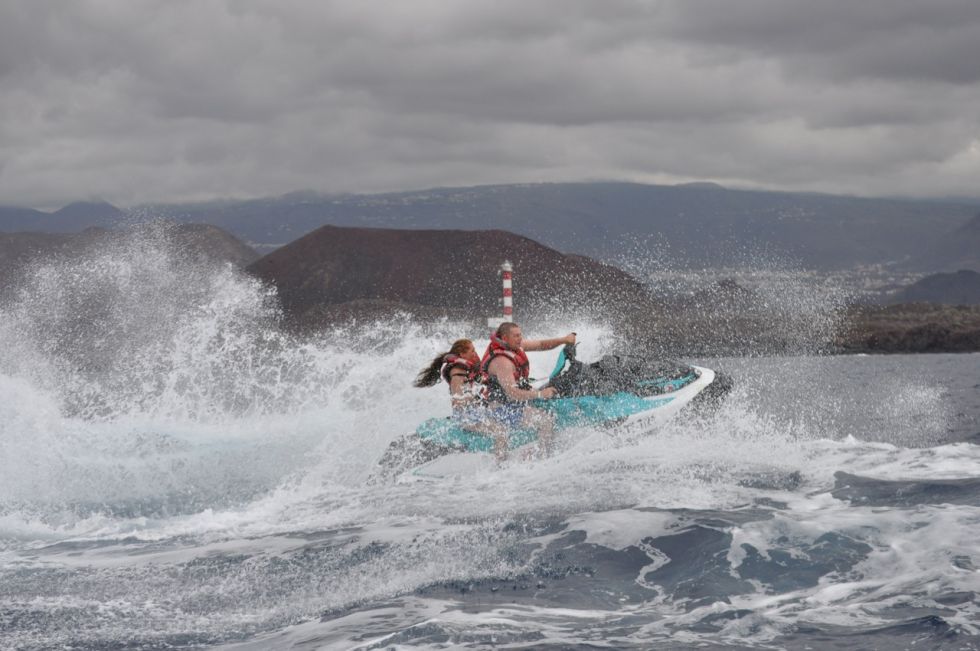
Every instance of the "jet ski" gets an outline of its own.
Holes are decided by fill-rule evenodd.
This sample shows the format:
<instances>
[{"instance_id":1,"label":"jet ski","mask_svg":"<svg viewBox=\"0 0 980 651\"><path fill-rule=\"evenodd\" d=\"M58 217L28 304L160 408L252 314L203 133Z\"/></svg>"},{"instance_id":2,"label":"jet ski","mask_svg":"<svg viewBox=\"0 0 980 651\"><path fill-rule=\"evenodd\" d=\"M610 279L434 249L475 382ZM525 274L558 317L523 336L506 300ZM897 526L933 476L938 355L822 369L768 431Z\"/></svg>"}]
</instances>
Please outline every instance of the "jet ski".
<instances>
[{"instance_id":1,"label":"jet ski","mask_svg":"<svg viewBox=\"0 0 980 651\"><path fill-rule=\"evenodd\" d=\"M528 403L554 416L556 432L581 427L633 425L654 428L682 411L701 411L717 406L733 386L729 377L706 368L667 361L654 361L638 355L608 355L595 362L584 363L576 359L576 344L564 346L560 353L555 368L546 381L535 384L535 388L555 387L559 397L548 400L533 400ZM408 480L442 479L494 467L493 440L489 434L464 429L456 420L448 417L428 419L412 433L398 439L391 444L379 463L382 476ZM513 450L534 444L538 438L533 429L521 429L509 433L509 448Z\"/></svg>"}]
</instances>

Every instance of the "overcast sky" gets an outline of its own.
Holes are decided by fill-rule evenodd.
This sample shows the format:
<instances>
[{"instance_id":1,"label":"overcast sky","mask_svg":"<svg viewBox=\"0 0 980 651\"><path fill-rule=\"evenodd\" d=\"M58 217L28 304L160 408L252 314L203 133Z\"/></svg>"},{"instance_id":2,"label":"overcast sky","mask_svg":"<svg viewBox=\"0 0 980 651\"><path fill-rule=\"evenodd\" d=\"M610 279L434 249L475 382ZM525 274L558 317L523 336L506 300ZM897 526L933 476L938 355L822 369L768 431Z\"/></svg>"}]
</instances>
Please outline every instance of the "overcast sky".
<instances>
[{"instance_id":1,"label":"overcast sky","mask_svg":"<svg viewBox=\"0 0 980 651\"><path fill-rule=\"evenodd\" d=\"M73 199L100 197L123 206L142 202L273 195L306 188L327 192L366 192L495 183L616 179L660 183L711 180L732 186L850 193L863 195L980 196L980 0L672 0L640 2L611 0L398 0L300 1L206 0L6 0L0 4L0 203L52 208Z\"/></svg>"}]
</instances>

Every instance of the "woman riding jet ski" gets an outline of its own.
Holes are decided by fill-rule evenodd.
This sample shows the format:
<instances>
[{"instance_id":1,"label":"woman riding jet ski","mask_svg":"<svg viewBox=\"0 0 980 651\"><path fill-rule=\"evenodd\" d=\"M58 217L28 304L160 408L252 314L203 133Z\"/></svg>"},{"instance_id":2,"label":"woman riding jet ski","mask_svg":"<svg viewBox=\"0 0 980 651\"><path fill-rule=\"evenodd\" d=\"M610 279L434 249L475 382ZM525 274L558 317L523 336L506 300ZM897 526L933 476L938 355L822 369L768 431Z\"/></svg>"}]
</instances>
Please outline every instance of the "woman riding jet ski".
<instances>
[{"instance_id":1,"label":"woman riding jet ski","mask_svg":"<svg viewBox=\"0 0 980 651\"><path fill-rule=\"evenodd\" d=\"M555 432L582 426L630 424L653 427L669 419L684 408L695 409L720 403L732 386L728 378L709 369L670 362L660 362L633 355L608 355L591 364L584 364L575 358L576 344L566 345L559 356L555 369L547 380L520 391L540 392L526 401L527 405L547 416ZM477 468L492 467L495 444L500 447L500 437L467 425L455 417L428 419L413 432L394 441L379 462L384 476L401 476L406 479L436 479L470 472ZM507 432L506 445L512 451L538 442L538 431L525 419L513 420ZM484 365L489 366L485 355Z\"/></svg>"},{"instance_id":2,"label":"woman riding jet ski","mask_svg":"<svg viewBox=\"0 0 980 651\"><path fill-rule=\"evenodd\" d=\"M442 378L449 386L452 408L452 418L461 429L491 436L494 442L494 452L498 460L505 460L508 452L508 435L512 430L533 429L545 452L554 436L554 418L548 413L530 405L528 401L554 398L558 395L554 388L535 389L529 382L529 361L525 351L549 350L564 344L575 344L575 332L560 338L524 341L520 326L511 322L504 322L491 337L489 345L481 360L469 339L458 339L448 352L437 356L417 377L415 386L421 388L434 385Z\"/></svg>"}]
</instances>

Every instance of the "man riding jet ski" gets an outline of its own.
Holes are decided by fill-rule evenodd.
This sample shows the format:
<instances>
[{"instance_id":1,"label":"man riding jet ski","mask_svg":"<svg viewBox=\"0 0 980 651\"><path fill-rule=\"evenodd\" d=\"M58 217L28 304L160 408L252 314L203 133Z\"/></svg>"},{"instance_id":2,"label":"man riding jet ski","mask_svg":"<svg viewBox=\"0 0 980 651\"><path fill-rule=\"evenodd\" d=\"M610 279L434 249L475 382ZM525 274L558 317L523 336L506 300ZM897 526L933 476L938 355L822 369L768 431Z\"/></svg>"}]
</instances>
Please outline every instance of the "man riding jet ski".
<instances>
[{"instance_id":1,"label":"man riding jet ski","mask_svg":"<svg viewBox=\"0 0 980 651\"><path fill-rule=\"evenodd\" d=\"M608 355L589 365L575 358L576 344L567 344L560 354L554 370L547 380L522 391L527 392L541 391L541 398L521 394L527 406L546 416L555 432L579 426L634 424L644 427L655 427L685 408L694 410L719 404L732 386L730 379L709 369L670 362L653 361L638 355ZM383 475L408 479L438 479L494 466L495 436L464 425L451 417L430 419L424 422L414 432L393 441L379 463ZM507 434L506 446L512 451L539 441L539 430L524 419L514 421ZM502 383L497 372L492 380L486 379L490 391L505 391L506 375ZM488 351L483 360L489 370L495 357ZM545 393L552 394L550 399L543 398ZM494 382L502 385L494 389Z\"/></svg>"},{"instance_id":2,"label":"man riding jet ski","mask_svg":"<svg viewBox=\"0 0 980 651\"><path fill-rule=\"evenodd\" d=\"M545 412L529 405L529 401L554 398L558 393L552 388L536 389L529 381L529 361L525 351L546 351L562 345L575 343L575 333L558 338L525 341L519 325L506 321L491 335L489 344L482 358L476 354L472 341L465 339L456 340L448 352L437 355L418 375L413 386L420 388L432 386L442 380L448 384L454 424L465 430L493 436L495 454L499 460L505 459L509 448L508 439L510 431L531 428L545 449L553 438L554 418Z\"/></svg>"},{"instance_id":3,"label":"man riding jet ski","mask_svg":"<svg viewBox=\"0 0 980 651\"><path fill-rule=\"evenodd\" d=\"M555 418L547 412L529 403L553 399L560 395L554 387L535 388L531 385L529 377L530 364L525 351L550 350L562 344L575 345L576 335L572 333L562 338L524 341L522 331L516 323L504 322L491 336L489 345L481 360L481 379L486 386L484 394L484 421L504 434L495 437L495 454L500 461L507 456L509 432L524 429L533 430L544 451L549 450L554 434Z\"/></svg>"}]
</instances>

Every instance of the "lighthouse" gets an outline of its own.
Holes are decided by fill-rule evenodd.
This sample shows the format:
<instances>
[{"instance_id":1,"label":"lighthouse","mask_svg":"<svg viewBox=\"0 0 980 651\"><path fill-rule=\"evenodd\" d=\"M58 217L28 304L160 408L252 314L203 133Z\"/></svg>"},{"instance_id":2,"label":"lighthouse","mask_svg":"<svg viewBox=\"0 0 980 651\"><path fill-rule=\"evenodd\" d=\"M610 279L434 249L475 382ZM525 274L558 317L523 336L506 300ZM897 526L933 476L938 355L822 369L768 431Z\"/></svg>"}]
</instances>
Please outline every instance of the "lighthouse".
<instances>
[{"instance_id":1,"label":"lighthouse","mask_svg":"<svg viewBox=\"0 0 980 651\"><path fill-rule=\"evenodd\" d=\"M513 267L511 263L505 260L500 267L499 273L502 279L501 316L488 318L487 323L492 328L497 328L501 323L513 321L513 308L512 279Z\"/></svg>"}]
</instances>

